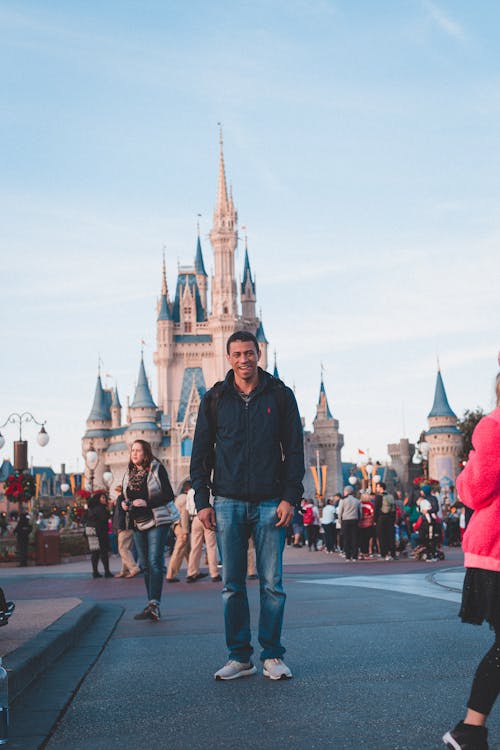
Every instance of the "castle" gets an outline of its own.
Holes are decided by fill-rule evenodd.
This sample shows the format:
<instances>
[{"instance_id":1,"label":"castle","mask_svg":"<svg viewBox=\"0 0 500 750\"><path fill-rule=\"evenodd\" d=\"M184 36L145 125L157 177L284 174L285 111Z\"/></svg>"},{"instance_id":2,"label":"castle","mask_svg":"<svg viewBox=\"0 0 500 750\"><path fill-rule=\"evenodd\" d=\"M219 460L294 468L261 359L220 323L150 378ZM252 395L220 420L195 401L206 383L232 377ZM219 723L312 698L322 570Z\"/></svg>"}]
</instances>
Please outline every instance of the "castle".
<instances>
[{"instance_id":1,"label":"castle","mask_svg":"<svg viewBox=\"0 0 500 750\"><path fill-rule=\"evenodd\" d=\"M459 470L459 459L462 447L462 435L457 425L458 419L449 404L440 368L438 368L436 380L433 405L428 416L428 430L423 433L427 447L427 476L439 482L445 501L448 499L450 488L454 486ZM417 470L413 463L415 452L415 446L406 438L402 438L399 443L388 445L388 453L391 458L392 464L396 471L402 488L408 490L411 486L411 481L414 476L423 473L421 467Z\"/></svg>"},{"instance_id":2,"label":"castle","mask_svg":"<svg viewBox=\"0 0 500 750\"><path fill-rule=\"evenodd\" d=\"M134 397L123 416L117 388L105 389L98 374L93 403L82 442L82 451L84 458L91 447L96 451L99 459L93 478L94 487L105 487L103 475L108 470L114 475L111 487L120 482L128 463L130 446L137 438L151 442L154 454L166 465L175 492L189 475L190 456L199 403L206 390L224 377L228 369L225 346L228 337L236 330L246 330L255 334L261 350L260 367L268 368L268 344L262 323L256 312L256 285L246 246L242 280L237 284L234 259L238 240L237 215L232 194L227 187L222 138L220 146L217 196L210 239L213 251L213 274L209 288L199 231L193 266L179 266L174 299L169 296L164 257L162 272L161 293L157 306L157 342L154 363L156 367L158 403L153 400L142 356ZM338 434L338 423L331 415L322 380L313 433L305 432L306 466L319 460L328 465L327 494L331 494L342 486L340 452L344 438Z\"/></svg>"}]
</instances>

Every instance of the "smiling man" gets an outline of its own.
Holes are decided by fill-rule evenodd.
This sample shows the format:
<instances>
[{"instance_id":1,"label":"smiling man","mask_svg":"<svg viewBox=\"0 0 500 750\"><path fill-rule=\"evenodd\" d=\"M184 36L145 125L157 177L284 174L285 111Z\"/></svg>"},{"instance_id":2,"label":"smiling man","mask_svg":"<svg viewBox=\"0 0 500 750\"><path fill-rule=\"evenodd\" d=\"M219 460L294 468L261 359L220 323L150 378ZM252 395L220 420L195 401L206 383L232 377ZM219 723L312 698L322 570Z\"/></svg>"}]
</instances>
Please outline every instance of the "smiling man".
<instances>
[{"instance_id":1,"label":"smiling man","mask_svg":"<svg viewBox=\"0 0 500 750\"><path fill-rule=\"evenodd\" d=\"M229 680L253 674L257 671L251 660L252 653L249 608L246 587L248 539L253 535L260 585L259 639L264 676L274 680L292 678L292 673L282 660L285 650L280 641L286 595L282 583L282 558L287 526L291 521L295 503L301 499L303 491L304 462L302 425L293 392L280 381L258 367L260 352L255 335L239 330L228 338L226 349L230 369L225 378L206 393L200 405L191 459L191 475L199 518L206 528L216 528L223 564L223 593L226 639L230 660L214 674L216 679ZM214 506L210 505L210 491L214 494Z\"/></svg>"}]
</instances>

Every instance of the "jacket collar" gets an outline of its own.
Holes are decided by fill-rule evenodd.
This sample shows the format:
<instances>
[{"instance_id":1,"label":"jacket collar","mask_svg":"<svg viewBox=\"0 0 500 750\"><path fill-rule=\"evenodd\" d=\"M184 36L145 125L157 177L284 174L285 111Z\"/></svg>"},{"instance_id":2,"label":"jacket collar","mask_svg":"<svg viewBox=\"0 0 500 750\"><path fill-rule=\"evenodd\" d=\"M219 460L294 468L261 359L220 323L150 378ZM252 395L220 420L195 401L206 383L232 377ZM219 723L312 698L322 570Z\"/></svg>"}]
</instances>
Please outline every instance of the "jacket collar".
<instances>
[{"instance_id":1,"label":"jacket collar","mask_svg":"<svg viewBox=\"0 0 500 750\"><path fill-rule=\"evenodd\" d=\"M257 387L254 392L256 394L260 393L269 388L274 379L272 375L265 371L260 367L258 367L259 382ZM223 382L223 389L228 392L238 393L237 392L234 386L234 373L232 369L227 372L227 373Z\"/></svg>"}]
</instances>

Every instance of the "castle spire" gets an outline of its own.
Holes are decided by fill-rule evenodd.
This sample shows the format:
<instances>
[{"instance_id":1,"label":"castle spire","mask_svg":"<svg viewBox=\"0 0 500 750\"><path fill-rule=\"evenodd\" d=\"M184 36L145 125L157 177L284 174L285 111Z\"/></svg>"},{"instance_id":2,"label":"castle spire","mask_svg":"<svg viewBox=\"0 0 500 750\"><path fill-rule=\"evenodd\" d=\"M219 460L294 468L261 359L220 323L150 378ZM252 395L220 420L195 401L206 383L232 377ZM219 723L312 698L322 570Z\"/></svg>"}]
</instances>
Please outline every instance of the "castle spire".
<instances>
[{"instance_id":1,"label":"castle spire","mask_svg":"<svg viewBox=\"0 0 500 750\"><path fill-rule=\"evenodd\" d=\"M317 409L317 413L321 413L325 414L328 419L332 419L333 417L329 407L326 391L324 384L323 373L323 367L322 365L321 376L320 389L318 402Z\"/></svg>"},{"instance_id":2,"label":"castle spire","mask_svg":"<svg viewBox=\"0 0 500 750\"><path fill-rule=\"evenodd\" d=\"M158 314L157 321L168 320L172 320L168 290L166 272L165 249L163 249L162 276L162 281L161 296L158 305Z\"/></svg>"},{"instance_id":3,"label":"castle spire","mask_svg":"<svg viewBox=\"0 0 500 750\"><path fill-rule=\"evenodd\" d=\"M211 309L213 317L228 316L234 320L238 316L237 293L237 283L234 266L234 258L237 242L237 213L233 204L229 205L224 160L222 134L220 129L220 150L217 200L213 217L213 227L210 233L210 240L212 244L214 253L214 271L212 281L212 302Z\"/></svg>"},{"instance_id":4,"label":"castle spire","mask_svg":"<svg viewBox=\"0 0 500 750\"><path fill-rule=\"evenodd\" d=\"M451 408L448 401L440 369L439 370L439 362L438 367L433 405L428 417L452 417L456 419L456 415Z\"/></svg>"},{"instance_id":5,"label":"castle spire","mask_svg":"<svg viewBox=\"0 0 500 750\"><path fill-rule=\"evenodd\" d=\"M194 262L196 274L201 275L207 278L207 274L205 269L201 244L199 230L199 225L198 228L198 233L196 250L195 259L195 264Z\"/></svg>"},{"instance_id":6,"label":"castle spire","mask_svg":"<svg viewBox=\"0 0 500 750\"><path fill-rule=\"evenodd\" d=\"M244 264L243 277L241 287L241 291L242 295L245 294L247 284L248 280L250 284L250 292L255 295L255 282L252 276L249 258L247 244L247 240L245 236L245 253Z\"/></svg>"},{"instance_id":7,"label":"castle spire","mask_svg":"<svg viewBox=\"0 0 500 750\"><path fill-rule=\"evenodd\" d=\"M223 215L228 212L229 206L224 159L223 148L222 125L219 123L220 132L219 136L220 150L219 163L218 186L216 209L216 214Z\"/></svg>"},{"instance_id":8,"label":"castle spire","mask_svg":"<svg viewBox=\"0 0 500 750\"><path fill-rule=\"evenodd\" d=\"M141 353L141 359L138 378L133 401L130 408L145 407L157 408L153 400L147 379L142 352Z\"/></svg>"},{"instance_id":9,"label":"castle spire","mask_svg":"<svg viewBox=\"0 0 500 750\"><path fill-rule=\"evenodd\" d=\"M277 359L276 348L274 351L274 366L273 375L276 379L280 379L279 374L279 372L277 366Z\"/></svg>"},{"instance_id":10,"label":"castle spire","mask_svg":"<svg viewBox=\"0 0 500 750\"><path fill-rule=\"evenodd\" d=\"M100 362L99 367L93 403L92 408L87 421L109 421L111 418L108 401L106 397L106 393L102 385L100 370Z\"/></svg>"},{"instance_id":11,"label":"castle spire","mask_svg":"<svg viewBox=\"0 0 500 750\"><path fill-rule=\"evenodd\" d=\"M163 249L162 273L162 287L161 294L168 298L168 290L166 272L165 246Z\"/></svg>"}]
</instances>

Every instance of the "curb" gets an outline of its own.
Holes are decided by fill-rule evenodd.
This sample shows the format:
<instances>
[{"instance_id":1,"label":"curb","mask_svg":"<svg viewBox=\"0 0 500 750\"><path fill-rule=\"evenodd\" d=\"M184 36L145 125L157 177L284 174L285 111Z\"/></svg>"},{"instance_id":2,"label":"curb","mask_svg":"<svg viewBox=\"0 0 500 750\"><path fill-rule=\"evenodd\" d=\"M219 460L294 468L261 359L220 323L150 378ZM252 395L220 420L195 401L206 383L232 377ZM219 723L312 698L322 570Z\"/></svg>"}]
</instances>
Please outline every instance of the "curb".
<instances>
[{"instance_id":1,"label":"curb","mask_svg":"<svg viewBox=\"0 0 500 750\"><path fill-rule=\"evenodd\" d=\"M9 703L13 701L43 672L62 654L80 639L98 613L98 605L93 602L83 602L63 615L51 625L39 633L30 640L4 657L3 662L9 676Z\"/></svg>"}]
</instances>

